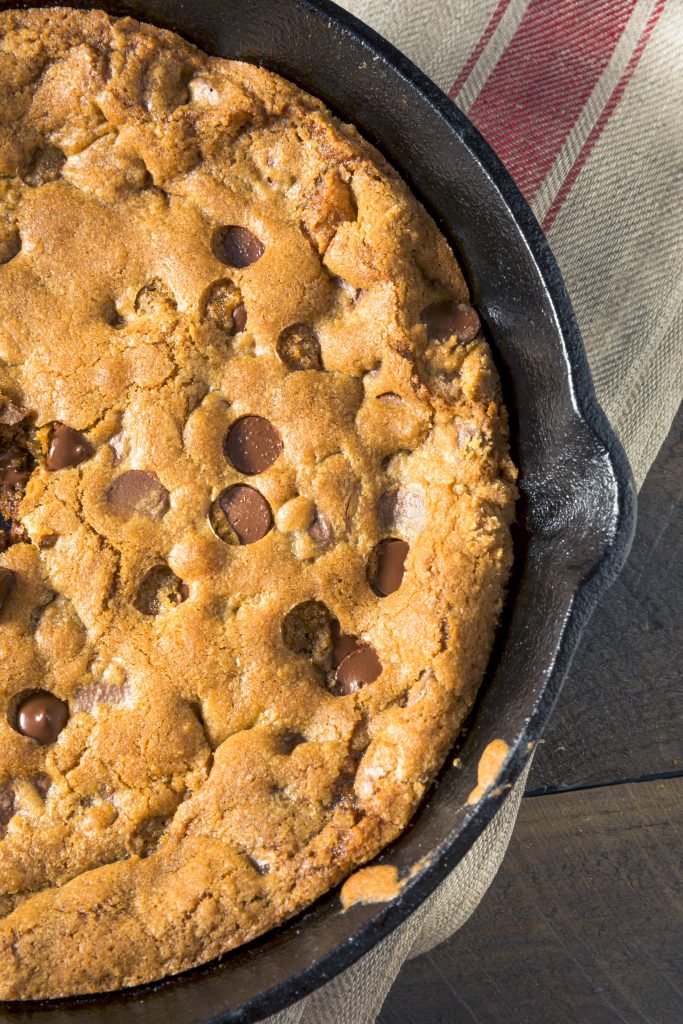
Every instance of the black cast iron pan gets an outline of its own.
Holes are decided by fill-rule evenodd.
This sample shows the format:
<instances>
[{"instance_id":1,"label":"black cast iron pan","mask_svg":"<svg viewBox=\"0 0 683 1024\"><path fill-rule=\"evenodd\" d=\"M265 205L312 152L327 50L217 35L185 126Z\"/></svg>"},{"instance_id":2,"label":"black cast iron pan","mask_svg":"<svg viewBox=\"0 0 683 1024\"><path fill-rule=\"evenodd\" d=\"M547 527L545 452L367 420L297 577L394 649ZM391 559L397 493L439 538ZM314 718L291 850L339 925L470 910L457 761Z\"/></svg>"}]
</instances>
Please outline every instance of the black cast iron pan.
<instances>
[{"instance_id":1,"label":"black cast iron pan","mask_svg":"<svg viewBox=\"0 0 683 1024\"><path fill-rule=\"evenodd\" d=\"M629 466L596 401L581 339L556 263L534 217L503 166L469 121L425 76L387 42L327 0L110 0L70 5L102 7L114 15L127 14L173 29L211 54L252 61L277 71L325 101L338 115L355 124L399 170L457 249L494 346L511 416L516 460L522 471L515 577L489 674L459 754L463 768L446 767L406 833L379 858L407 873L418 861L424 865L390 904L357 906L342 914L337 894L331 893L286 925L221 960L158 984L98 997L42 1003L4 1003L0 1009L0 1021L67 1022L198 1024L256 1021L302 997L350 965L409 915L462 858L493 816L525 764L548 719L582 630L598 599L617 574L627 556L635 521L635 498ZM504 738L512 749L495 795L470 808L465 801L476 782L476 761L492 738Z\"/></svg>"}]
</instances>

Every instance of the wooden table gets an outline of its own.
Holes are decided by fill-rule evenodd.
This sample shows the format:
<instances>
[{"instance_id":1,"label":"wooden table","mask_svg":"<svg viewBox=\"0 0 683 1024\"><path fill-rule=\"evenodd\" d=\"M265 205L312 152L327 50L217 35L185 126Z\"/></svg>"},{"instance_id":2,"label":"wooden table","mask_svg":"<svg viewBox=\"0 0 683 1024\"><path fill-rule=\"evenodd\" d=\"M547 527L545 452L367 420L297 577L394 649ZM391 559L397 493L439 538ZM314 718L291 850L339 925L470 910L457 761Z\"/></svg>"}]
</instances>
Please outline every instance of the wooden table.
<instances>
[{"instance_id":1,"label":"wooden table","mask_svg":"<svg viewBox=\"0 0 683 1024\"><path fill-rule=\"evenodd\" d=\"M516 827L504 864L475 915L449 942L405 965L379 1017L380 1024L683 1024L683 501L683 408L640 493L638 528L632 553L621 577L605 597L587 630L542 745L537 752Z\"/></svg>"}]
</instances>

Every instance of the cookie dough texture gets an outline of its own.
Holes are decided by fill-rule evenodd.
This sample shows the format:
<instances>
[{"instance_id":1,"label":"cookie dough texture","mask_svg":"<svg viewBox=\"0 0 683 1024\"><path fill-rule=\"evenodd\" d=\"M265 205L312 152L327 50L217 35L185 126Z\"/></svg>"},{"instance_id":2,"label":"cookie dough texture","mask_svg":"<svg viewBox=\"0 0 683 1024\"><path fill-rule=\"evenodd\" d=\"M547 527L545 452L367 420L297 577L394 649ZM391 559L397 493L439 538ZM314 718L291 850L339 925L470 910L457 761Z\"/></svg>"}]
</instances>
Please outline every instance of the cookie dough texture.
<instances>
[{"instance_id":1,"label":"cookie dough texture","mask_svg":"<svg viewBox=\"0 0 683 1024\"><path fill-rule=\"evenodd\" d=\"M87 438L83 462L51 472L40 453L19 509L25 539L0 554L0 564L18 575L0 616L0 998L21 999L93 992L144 982L197 965L251 939L305 906L375 854L404 828L453 741L484 673L511 561L510 527L515 491L499 384L485 339L431 338L423 310L443 300L468 303L468 289L445 239L393 170L358 134L297 87L256 66L208 57L169 32L95 12L52 9L0 13L0 390L5 399L30 410L38 449L45 454L54 424L65 424ZM373 646L383 669L375 682L339 696L316 657L283 641L283 618L293 606L321 602L345 633ZM254 544L221 538L210 523L216 498L235 483L253 486L271 506L273 527ZM264 472L246 477L227 459L223 442L231 424L247 414L266 418L281 438L281 451ZM70 718L54 743L43 746L15 729L17 695L46 690L68 704ZM386 597L367 585L372 548L389 536L409 543L403 581ZM132 469L162 486L127 509L113 481ZM246 228L248 266L229 266L225 227Z\"/></svg>"}]
</instances>

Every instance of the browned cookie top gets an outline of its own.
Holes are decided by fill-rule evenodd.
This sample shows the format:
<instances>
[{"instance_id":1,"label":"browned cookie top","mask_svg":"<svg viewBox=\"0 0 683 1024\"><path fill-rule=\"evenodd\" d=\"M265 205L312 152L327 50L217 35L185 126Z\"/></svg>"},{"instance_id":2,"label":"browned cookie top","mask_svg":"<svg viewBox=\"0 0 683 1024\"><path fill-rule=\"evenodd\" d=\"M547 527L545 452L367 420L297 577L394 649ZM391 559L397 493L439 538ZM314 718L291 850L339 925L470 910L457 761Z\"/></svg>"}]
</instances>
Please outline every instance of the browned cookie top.
<instances>
[{"instance_id":1,"label":"browned cookie top","mask_svg":"<svg viewBox=\"0 0 683 1024\"><path fill-rule=\"evenodd\" d=\"M460 271L446 241L392 169L359 135L294 86L255 66L210 58L168 33L128 20L64 9L0 13L0 508L5 518L0 579L0 998L44 997L130 985L194 965L249 939L303 906L375 853L404 827L443 758L473 698L488 657L511 559L509 530L515 491L497 375Z\"/></svg>"}]
</instances>

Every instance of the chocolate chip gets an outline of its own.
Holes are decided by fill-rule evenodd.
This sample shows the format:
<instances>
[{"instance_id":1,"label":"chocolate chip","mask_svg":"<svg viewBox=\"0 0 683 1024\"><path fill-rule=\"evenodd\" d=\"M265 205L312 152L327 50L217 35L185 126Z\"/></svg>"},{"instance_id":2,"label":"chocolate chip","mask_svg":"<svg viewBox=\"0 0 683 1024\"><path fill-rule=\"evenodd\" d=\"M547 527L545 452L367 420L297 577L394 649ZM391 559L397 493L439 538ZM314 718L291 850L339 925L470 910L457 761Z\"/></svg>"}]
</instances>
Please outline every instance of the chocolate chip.
<instances>
[{"instance_id":1,"label":"chocolate chip","mask_svg":"<svg viewBox=\"0 0 683 1024\"><path fill-rule=\"evenodd\" d=\"M152 473L140 470L129 470L115 479L108 489L107 498L110 507L114 513L127 520L137 513L155 519L161 518L169 510L169 492Z\"/></svg>"},{"instance_id":2,"label":"chocolate chip","mask_svg":"<svg viewBox=\"0 0 683 1024\"><path fill-rule=\"evenodd\" d=\"M15 811L15 796L13 784L10 782L5 782L0 785L0 827L5 827L14 815Z\"/></svg>"},{"instance_id":3,"label":"chocolate chip","mask_svg":"<svg viewBox=\"0 0 683 1024\"><path fill-rule=\"evenodd\" d=\"M240 545L246 545L259 541L268 534L273 524L271 508L265 497L258 490L246 485L235 485L222 492L218 500L227 522L234 532Z\"/></svg>"},{"instance_id":4,"label":"chocolate chip","mask_svg":"<svg viewBox=\"0 0 683 1024\"><path fill-rule=\"evenodd\" d=\"M277 344L277 353L284 364L292 371L303 370L319 370L323 369L320 346L316 333L310 325L303 323L292 325L281 332Z\"/></svg>"},{"instance_id":5,"label":"chocolate chip","mask_svg":"<svg viewBox=\"0 0 683 1024\"><path fill-rule=\"evenodd\" d=\"M0 424L9 426L13 426L19 423L27 417L28 411L26 408L16 405L10 401L5 401L0 404Z\"/></svg>"},{"instance_id":6,"label":"chocolate chip","mask_svg":"<svg viewBox=\"0 0 683 1024\"><path fill-rule=\"evenodd\" d=\"M93 454L92 446L82 433L64 424L56 424L51 433L47 456L47 470L54 471L74 467L86 460Z\"/></svg>"},{"instance_id":7,"label":"chocolate chip","mask_svg":"<svg viewBox=\"0 0 683 1024\"><path fill-rule=\"evenodd\" d=\"M247 323L247 313L245 304L241 303L233 309L232 317L233 325L235 333L240 333L245 330Z\"/></svg>"},{"instance_id":8,"label":"chocolate chip","mask_svg":"<svg viewBox=\"0 0 683 1024\"><path fill-rule=\"evenodd\" d=\"M244 329L246 325L246 310L241 300L241 294L239 288L230 279L222 279L213 282L206 290L201 305L201 320L212 322L220 330L229 335L233 335Z\"/></svg>"},{"instance_id":9,"label":"chocolate chip","mask_svg":"<svg viewBox=\"0 0 683 1024\"><path fill-rule=\"evenodd\" d=\"M369 584L375 593L379 596L387 596L398 590L403 580L405 562L410 546L403 540L391 538L382 541L375 546L368 561L367 576Z\"/></svg>"},{"instance_id":10,"label":"chocolate chip","mask_svg":"<svg viewBox=\"0 0 683 1024\"><path fill-rule=\"evenodd\" d=\"M319 662L324 662L329 654L333 641L334 618L325 603L315 600L309 600L293 606L284 617L282 624L282 634L284 643L291 651L314 659Z\"/></svg>"},{"instance_id":11,"label":"chocolate chip","mask_svg":"<svg viewBox=\"0 0 683 1024\"><path fill-rule=\"evenodd\" d=\"M366 685L376 680L382 672L382 666L373 647L368 644L363 644L345 656L337 668L335 675L335 683L334 692L340 695L347 695L356 692Z\"/></svg>"},{"instance_id":12,"label":"chocolate chip","mask_svg":"<svg viewBox=\"0 0 683 1024\"><path fill-rule=\"evenodd\" d=\"M48 745L54 743L68 721L69 713L67 704L52 694L46 691L40 691L28 697L20 706L17 713L17 730L22 734L35 740L42 745Z\"/></svg>"},{"instance_id":13,"label":"chocolate chip","mask_svg":"<svg viewBox=\"0 0 683 1024\"><path fill-rule=\"evenodd\" d=\"M227 458L237 470L247 475L259 474L271 466L278 458L282 450L282 442L278 433L269 421L263 417L255 415L249 415L243 417L231 425L224 442L224 452Z\"/></svg>"},{"instance_id":14,"label":"chocolate chip","mask_svg":"<svg viewBox=\"0 0 683 1024\"><path fill-rule=\"evenodd\" d=\"M229 266L240 269L247 267L259 260L265 252L265 246L252 232L242 226L221 226L214 231L211 241L211 248L214 255L221 262Z\"/></svg>"},{"instance_id":15,"label":"chocolate chip","mask_svg":"<svg viewBox=\"0 0 683 1024\"><path fill-rule=\"evenodd\" d=\"M316 511L315 516L308 529L309 535L313 541L325 550L331 546L334 540L334 531L331 523L324 515Z\"/></svg>"},{"instance_id":16,"label":"chocolate chip","mask_svg":"<svg viewBox=\"0 0 683 1024\"><path fill-rule=\"evenodd\" d=\"M480 321L477 313L471 306L451 300L442 300L429 306L422 312L421 319L426 326L429 340L442 341L456 334L460 342L466 343L472 340L480 330Z\"/></svg>"},{"instance_id":17,"label":"chocolate chip","mask_svg":"<svg viewBox=\"0 0 683 1024\"><path fill-rule=\"evenodd\" d=\"M169 607L182 603L189 595L189 589L167 565L158 565L149 569L145 574L139 586L133 602L134 607L142 614L153 617Z\"/></svg>"},{"instance_id":18,"label":"chocolate chip","mask_svg":"<svg viewBox=\"0 0 683 1024\"><path fill-rule=\"evenodd\" d=\"M38 541L38 548L46 550L53 548L59 538L58 534L50 533L42 536Z\"/></svg>"},{"instance_id":19,"label":"chocolate chip","mask_svg":"<svg viewBox=\"0 0 683 1024\"><path fill-rule=\"evenodd\" d=\"M18 576L16 572L10 569L4 567L0 567L0 611L4 606L16 584Z\"/></svg>"},{"instance_id":20,"label":"chocolate chip","mask_svg":"<svg viewBox=\"0 0 683 1024\"><path fill-rule=\"evenodd\" d=\"M466 343L474 339L481 329L481 324L479 316L474 308L466 306L460 310L460 314L456 326L456 334L460 342Z\"/></svg>"}]
</instances>

